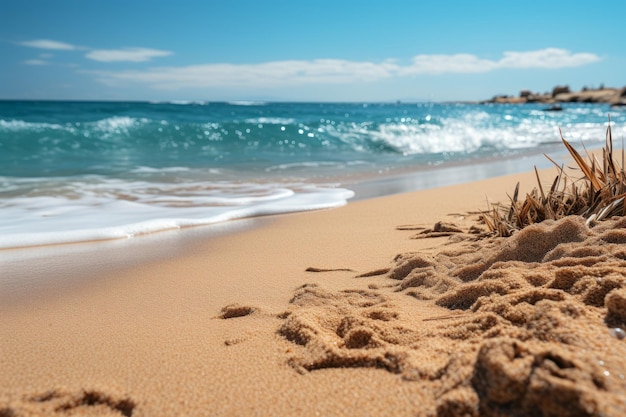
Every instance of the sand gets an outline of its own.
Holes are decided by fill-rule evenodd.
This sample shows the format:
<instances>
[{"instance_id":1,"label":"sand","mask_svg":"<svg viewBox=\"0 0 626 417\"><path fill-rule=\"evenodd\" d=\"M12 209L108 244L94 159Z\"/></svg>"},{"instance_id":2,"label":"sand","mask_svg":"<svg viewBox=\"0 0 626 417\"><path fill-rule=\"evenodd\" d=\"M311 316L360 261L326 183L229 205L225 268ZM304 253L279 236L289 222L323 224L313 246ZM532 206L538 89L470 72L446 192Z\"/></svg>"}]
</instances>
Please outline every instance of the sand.
<instances>
[{"instance_id":1,"label":"sand","mask_svg":"<svg viewBox=\"0 0 626 417\"><path fill-rule=\"evenodd\" d=\"M355 416L521 416L525 415L594 416L625 416L626 412L626 220L614 219L591 228L575 217L533 226L506 239L483 236L475 210L488 208L486 201L504 201L518 180L528 187L535 185L533 173L355 202L343 208L282 216L261 227L206 240L170 258L145 263L109 273L82 266L73 270L81 284L22 295L0 306L0 417L86 415L135 416Z\"/></svg>"}]
</instances>

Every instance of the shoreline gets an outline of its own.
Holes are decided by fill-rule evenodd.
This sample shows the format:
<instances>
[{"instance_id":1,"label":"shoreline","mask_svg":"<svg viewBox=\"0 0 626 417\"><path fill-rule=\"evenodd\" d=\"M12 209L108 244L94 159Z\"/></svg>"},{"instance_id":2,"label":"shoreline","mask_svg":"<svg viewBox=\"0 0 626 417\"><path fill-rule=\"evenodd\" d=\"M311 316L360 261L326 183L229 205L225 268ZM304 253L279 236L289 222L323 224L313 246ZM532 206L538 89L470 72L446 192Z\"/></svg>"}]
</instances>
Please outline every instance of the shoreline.
<instances>
[{"instance_id":1,"label":"shoreline","mask_svg":"<svg viewBox=\"0 0 626 417\"><path fill-rule=\"evenodd\" d=\"M465 160L449 161L439 164L418 164L371 172L349 172L321 177L302 178L284 182L265 177L259 184L274 188L286 187L293 195L287 196L271 195L277 201L258 202L250 206L239 206L237 202L223 204L230 209L223 212L220 204L205 206L199 205L193 213L164 212L158 217L119 219L113 223L99 223L93 215L81 228L74 229L77 220L81 220L80 213L78 219L69 220L62 215L51 215L40 207L30 209L37 214L30 220L41 227L51 229L46 231L33 228L7 234L0 241L0 263L3 251L22 250L33 250L55 246L87 244L135 238L143 239L144 236L226 224L244 220L303 211L317 210L345 204L349 200L357 200L456 184L461 181L468 182L525 171L530 166L541 168L549 167L550 163L541 153L564 154L556 145L549 145L540 150L535 148L521 149L499 156L483 156ZM52 227L41 221L45 217L51 217ZM58 206L49 211L59 210Z\"/></svg>"},{"instance_id":2,"label":"shoreline","mask_svg":"<svg viewBox=\"0 0 626 417\"><path fill-rule=\"evenodd\" d=\"M48 245L20 248L0 249L0 263L4 278L0 278L0 300L4 302L19 302L21 298L45 293L52 289L69 288L73 285L89 285L86 279L74 277L76 269L96 270L100 275L116 272L165 259L174 259L182 255L184 251L210 240L260 227L267 227L286 216L306 212L308 211L245 218L201 226L156 232L130 238ZM347 204L399 194L439 188L526 172L531 165L543 170L553 165L542 155L531 152L502 160L484 159L471 164L463 163L440 167L422 167L418 170L400 170L392 174L345 179L338 186L354 191L355 195ZM557 161L565 158L565 151L560 149L552 154Z\"/></svg>"}]
</instances>

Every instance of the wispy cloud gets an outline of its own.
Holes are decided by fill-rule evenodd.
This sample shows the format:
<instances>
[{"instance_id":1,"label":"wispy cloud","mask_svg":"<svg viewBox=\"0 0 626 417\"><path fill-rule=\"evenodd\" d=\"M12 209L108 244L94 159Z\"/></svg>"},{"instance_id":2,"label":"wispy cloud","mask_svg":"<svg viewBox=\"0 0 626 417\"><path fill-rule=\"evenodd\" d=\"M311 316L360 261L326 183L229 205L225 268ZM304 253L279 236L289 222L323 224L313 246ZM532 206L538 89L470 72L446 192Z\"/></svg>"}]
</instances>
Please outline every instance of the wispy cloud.
<instances>
[{"instance_id":1,"label":"wispy cloud","mask_svg":"<svg viewBox=\"0 0 626 417\"><path fill-rule=\"evenodd\" d=\"M149 61L154 58L162 57L172 55L171 51L137 47L133 48L109 49L94 49L49 39L37 39L27 41L17 42L19 45L33 48L49 50L64 50L68 51L77 50L83 51L87 50L85 57L89 59L101 62L144 62ZM28 60L34 62L38 60Z\"/></svg>"},{"instance_id":2,"label":"wispy cloud","mask_svg":"<svg viewBox=\"0 0 626 417\"><path fill-rule=\"evenodd\" d=\"M104 71L91 71L101 82L109 84L139 83L162 89L229 87L267 87L312 84L320 84L347 83L357 81L374 81L393 77L412 76L426 74L465 73L483 73L491 71L507 69L553 69L579 66L601 61L600 57L592 53L573 53L567 50L555 48L547 48L542 50L519 52L505 52L499 60L486 59L470 54L436 55L416 55L409 65L399 65L393 59L380 62L354 61L331 59L277 61L255 64L230 64L226 63L198 65L179 67L157 67L144 70Z\"/></svg>"},{"instance_id":3,"label":"wispy cloud","mask_svg":"<svg viewBox=\"0 0 626 417\"><path fill-rule=\"evenodd\" d=\"M381 63L361 62L327 59L307 61L279 61L257 64L210 64L180 67L163 67L144 70L132 70L115 72L111 71L92 71L102 82L109 84L118 84L122 82L139 82L151 84L157 88L169 89L203 87L228 86L272 86L323 83L342 83L354 81L372 81L393 76L398 67L390 61Z\"/></svg>"},{"instance_id":4,"label":"wispy cloud","mask_svg":"<svg viewBox=\"0 0 626 417\"><path fill-rule=\"evenodd\" d=\"M22 60L22 64L28 65L39 66L48 65L50 64L49 59L53 57L53 53L40 53L37 58L30 59L23 61Z\"/></svg>"},{"instance_id":5,"label":"wispy cloud","mask_svg":"<svg viewBox=\"0 0 626 417\"><path fill-rule=\"evenodd\" d=\"M19 42L20 45L34 48L52 50L75 50L80 49L79 47L74 45L63 42L53 40L45 39L39 39L35 40Z\"/></svg>"},{"instance_id":6,"label":"wispy cloud","mask_svg":"<svg viewBox=\"0 0 626 417\"><path fill-rule=\"evenodd\" d=\"M28 65L38 66L47 65L49 64L49 62L41 59L30 59L25 61L24 61L21 63Z\"/></svg>"},{"instance_id":7,"label":"wispy cloud","mask_svg":"<svg viewBox=\"0 0 626 417\"><path fill-rule=\"evenodd\" d=\"M497 68L497 63L491 60L483 59L471 54L456 54L452 55L418 55L414 57L411 65L398 68L398 74L403 75L430 74L457 73L478 73L491 71Z\"/></svg>"},{"instance_id":8,"label":"wispy cloud","mask_svg":"<svg viewBox=\"0 0 626 417\"><path fill-rule=\"evenodd\" d=\"M169 51L145 48L125 48L123 49L99 50L99 49L88 52L85 56L89 59L101 62L143 62L151 60L153 58L168 56L173 53Z\"/></svg>"}]
</instances>

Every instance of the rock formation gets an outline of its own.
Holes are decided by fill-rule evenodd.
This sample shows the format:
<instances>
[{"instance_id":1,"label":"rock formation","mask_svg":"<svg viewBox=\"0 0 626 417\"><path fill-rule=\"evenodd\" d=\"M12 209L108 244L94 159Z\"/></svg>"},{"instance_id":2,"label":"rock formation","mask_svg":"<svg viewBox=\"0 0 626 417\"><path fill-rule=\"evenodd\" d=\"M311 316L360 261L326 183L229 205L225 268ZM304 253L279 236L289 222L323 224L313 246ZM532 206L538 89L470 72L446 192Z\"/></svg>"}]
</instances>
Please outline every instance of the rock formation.
<instances>
[{"instance_id":1,"label":"rock formation","mask_svg":"<svg viewBox=\"0 0 626 417\"><path fill-rule=\"evenodd\" d=\"M602 86L597 89L590 89L586 87L580 91L572 92L568 85L554 87L551 93L535 93L526 89L521 91L519 96L514 96L498 95L489 100L483 101L482 103L519 104L528 103L540 103L549 104L575 102L580 103L608 103L614 106L626 106L626 87L620 88L611 88Z\"/></svg>"}]
</instances>

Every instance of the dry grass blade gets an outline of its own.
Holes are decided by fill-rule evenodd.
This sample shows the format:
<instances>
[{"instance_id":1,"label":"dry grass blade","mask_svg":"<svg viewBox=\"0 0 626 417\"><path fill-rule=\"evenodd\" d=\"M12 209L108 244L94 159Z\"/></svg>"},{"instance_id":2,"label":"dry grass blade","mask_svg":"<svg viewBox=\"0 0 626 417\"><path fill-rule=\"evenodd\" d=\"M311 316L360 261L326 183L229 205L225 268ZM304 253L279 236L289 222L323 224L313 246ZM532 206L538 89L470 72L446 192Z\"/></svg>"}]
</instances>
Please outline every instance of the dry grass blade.
<instances>
[{"instance_id":1,"label":"dry grass blade","mask_svg":"<svg viewBox=\"0 0 626 417\"><path fill-rule=\"evenodd\" d=\"M603 185L594 174L595 169L592 169L577 151L573 147L571 144L564 139L561 134L561 138L565 146L572 156L574 160L587 179L595 190L601 189Z\"/></svg>"},{"instance_id":2,"label":"dry grass blade","mask_svg":"<svg viewBox=\"0 0 626 417\"><path fill-rule=\"evenodd\" d=\"M537 168L535 165L534 170L537 179L537 183L541 194L542 202L544 202L546 201L546 197L543 189ZM519 182L518 185L519 187Z\"/></svg>"},{"instance_id":3,"label":"dry grass blade","mask_svg":"<svg viewBox=\"0 0 626 417\"><path fill-rule=\"evenodd\" d=\"M621 175L622 173L622 178L624 178L624 138L622 138L622 169L620 171Z\"/></svg>"},{"instance_id":4,"label":"dry grass blade","mask_svg":"<svg viewBox=\"0 0 626 417\"><path fill-rule=\"evenodd\" d=\"M605 146L602 150L602 162L585 149L587 160L561 135L562 141L575 163L573 170L582 173L581 179L572 179L563 166L558 164L546 154L546 158L556 166L558 173L546 195L539 174L535 166L537 185L523 200L519 200L520 183L516 186L508 207L497 204L493 205L491 210L483 214L482 218L490 231L501 236L509 236L516 231L529 225L549 219L557 219L570 215L580 215L586 218L589 224L614 216L626 216L626 177L624 169L625 154L622 142L621 166L613 158L613 142L610 119L606 134Z\"/></svg>"},{"instance_id":5,"label":"dry grass blade","mask_svg":"<svg viewBox=\"0 0 626 417\"><path fill-rule=\"evenodd\" d=\"M518 198L520 183L518 182L515 189L513 194L513 198L511 200L511 204L509 212L507 218L508 222L512 220L515 213L515 210L517 206L517 202Z\"/></svg>"}]
</instances>

